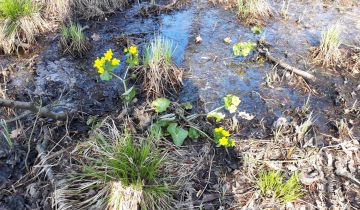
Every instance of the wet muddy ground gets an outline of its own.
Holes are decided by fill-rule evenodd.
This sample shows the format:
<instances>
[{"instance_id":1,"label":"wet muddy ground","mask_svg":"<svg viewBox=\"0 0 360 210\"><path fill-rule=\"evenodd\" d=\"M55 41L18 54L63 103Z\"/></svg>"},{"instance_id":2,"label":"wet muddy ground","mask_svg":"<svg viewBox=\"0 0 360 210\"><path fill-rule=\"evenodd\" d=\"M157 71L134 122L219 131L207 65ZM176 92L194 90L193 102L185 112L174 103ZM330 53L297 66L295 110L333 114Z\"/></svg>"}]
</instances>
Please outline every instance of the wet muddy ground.
<instances>
[{"instance_id":1,"label":"wet muddy ground","mask_svg":"<svg viewBox=\"0 0 360 210\"><path fill-rule=\"evenodd\" d=\"M29 139L32 123L36 120L39 125L56 124L54 130L54 139L69 135L60 144L53 147L58 151L74 145L77 140L86 135L90 128L85 122L91 116L117 115L121 106L121 87L117 81L104 82L100 80L92 65L94 59L111 47L116 52L121 52L128 41L141 47L158 33L174 41L175 47L175 64L187 70L180 96L171 98L183 102L201 102L208 111L220 105L222 97L230 93L239 96L242 101L238 109L256 117L250 121L242 120L237 135L240 139L268 139L272 137L271 126L280 117L290 118L293 110L302 106L309 97L310 109L315 119L314 126L319 144L329 145L327 137L337 135L335 122L346 118L357 140L360 134L360 119L351 113L344 114L344 110L354 108L359 109L360 80L357 75L352 75L340 69L326 69L312 64L310 48L318 45L321 35L321 30L340 20L343 27L342 41L344 49L360 45L360 6L338 7L333 5L325 6L319 1L291 1L288 20L284 20L279 14L282 1L272 1L274 16L265 22L262 33L258 35L253 34L250 27L245 25L236 18L234 11L226 10L220 5L214 5L205 0L199 0L188 3L181 9L159 15L152 13L144 14L144 9L150 6L146 3L132 6L126 10L99 20L81 21L82 26L87 27L86 33L93 48L85 58L77 59L60 54L58 43L58 33L50 33L43 37L35 51L20 57L0 56L0 65L3 73L0 80L8 98L26 101L33 100L40 100L43 106L51 104L55 111L73 110L79 113L75 120L71 120L69 129L65 124L45 119L38 119L31 115L23 119L23 125L11 124L13 130L20 127L26 130L15 139ZM29 152L27 141L19 141L11 152L3 145L0 150L0 209L51 209L49 184L43 176L35 176L32 170L28 171L25 165L33 166L37 160L35 149ZM208 167L201 172L194 184L195 192L208 187L201 198L195 198L203 204L204 209L236 208L233 192L220 199L220 189L224 190L228 184L221 182L219 177L241 169L242 161L216 148L213 152L217 154L211 164L213 169L208 180ZM274 65L266 61L256 52L245 58L233 57L231 45L237 42L252 40L256 42L263 38L266 40L269 50L273 55L298 68L310 72L316 76L317 80L305 86L292 75L278 67L279 74L284 75L284 79L270 87L265 82L266 75L273 70ZM11 111L3 109L0 118L8 119L14 116ZM351 206L355 209L360 207L355 188L355 197ZM229 45L222 40L229 36L233 42ZM197 36L202 38L202 43L194 43ZM35 144L40 139L33 139L30 144ZM360 178L359 168L354 176ZM41 132L35 129L33 137ZM25 163L26 155L29 161ZM234 173L233 178L240 173Z\"/></svg>"}]
</instances>

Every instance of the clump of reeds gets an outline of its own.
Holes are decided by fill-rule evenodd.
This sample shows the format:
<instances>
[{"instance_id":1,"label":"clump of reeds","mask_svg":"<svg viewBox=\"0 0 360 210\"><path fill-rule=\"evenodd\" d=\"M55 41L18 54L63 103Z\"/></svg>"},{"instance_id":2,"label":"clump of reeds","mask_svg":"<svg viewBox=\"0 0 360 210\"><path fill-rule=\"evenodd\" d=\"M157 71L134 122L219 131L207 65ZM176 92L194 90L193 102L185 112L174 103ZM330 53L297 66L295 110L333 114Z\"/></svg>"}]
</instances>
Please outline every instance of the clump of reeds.
<instances>
[{"instance_id":1,"label":"clump of reeds","mask_svg":"<svg viewBox=\"0 0 360 210\"><path fill-rule=\"evenodd\" d=\"M82 57L89 50L90 46L83 31L83 27L79 24L76 24L71 22L68 26L62 26L61 31L60 45L62 50L64 54L70 54L74 56L77 56Z\"/></svg>"},{"instance_id":2,"label":"clump of reeds","mask_svg":"<svg viewBox=\"0 0 360 210\"><path fill-rule=\"evenodd\" d=\"M31 44L36 43L35 36L46 29L46 23L43 19L40 14L40 10L39 6L35 1L31 0L2 0L0 3L0 47L6 54L16 51L20 48L29 48Z\"/></svg>"},{"instance_id":3,"label":"clump of reeds","mask_svg":"<svg viewBox=\"0 0 360 210\"><path fill-rule=\"evenodd\" d=\"M340 36L341 34L341 30L340 26L337 24L330 27L325 31L322 32L322 34L320 44L313 52L313 56L315 64L320 64L323 66L327 67L336 65L341 59L341 52L339 48L341 44Z\"/></svg>"},{"instance_id":4,"label":"clump of reeds","mask_svg":"<svg viewBox=\"0 0 360 210\"><path fill-rule=\"evenodd\" d=\"M245 23L258 25L263 23L265 19L271 16L272 14L272 10L268 0L237 0L236 4L237 6L237 13L238 17L246 22Z\"/></svg>"},{"instance_id":5,"label":"clump of reeds","mask_svg":"<svg viewBox=\"0 0 360 210\"><path fill-rule=\"evenodd\" d=\"M143 63L143 67L139 71L141 78L143 89L145 90L148 99L159 97L167 93L173 94L177 92L182 83L182 79L183 71L179 68L172 62L172 58L174 50L173 43L172 41L160 36L154 39L145 49L145 54Z\"/></svg>"},{"instance_id":6,"label":"clump of reeds","mask_svg":"<svg viewBox=\"0 0 360 210\"><path fill-rule=\"evenodd\" d=\"M124 210L151 209L169 209L172 201L168 174L161 171L167 163L166 154L159 149L156 144L156 139L150 136L145 138L138 137L136 138L125 130L121 131L117 129L114 122L104 122L96 129L91 137L86 143L80 144L74 152L81 158L78 164L81 170L67 177L61 186L56 189L54 193L55 203L58 210L71 209L101 209Z\"/></svg>"}]
</instances>

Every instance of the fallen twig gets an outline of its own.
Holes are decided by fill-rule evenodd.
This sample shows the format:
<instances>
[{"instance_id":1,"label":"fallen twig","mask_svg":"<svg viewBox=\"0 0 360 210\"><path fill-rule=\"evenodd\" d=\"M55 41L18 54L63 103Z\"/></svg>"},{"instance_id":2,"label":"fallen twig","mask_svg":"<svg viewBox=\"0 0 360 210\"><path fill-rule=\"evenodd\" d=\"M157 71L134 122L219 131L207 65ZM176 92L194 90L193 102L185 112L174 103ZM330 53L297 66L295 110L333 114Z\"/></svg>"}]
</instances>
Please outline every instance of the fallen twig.
<instances>
[{"instance_id":1,"label":"fallen twig","mask_svg":"<svg viewBox=\"0 0 360 210\"><path fill-rule=\"evenodd\" d=\"M50 110L46 107L37 106L35 103L30 102L14 101L15 100L0 99L0 107L3 107L16 108L28 110L34 113L36 113L41 117L48 117L57 120L66 120L69 113L65 112L60 113L56 113Z\"/></svg>"},{"instance_id":2,"label":"fallen twig","mask_svg":"<svg viewBox=\"0 0 360 210\"><path fill-rule=\"evenodd\" d=\"M288 64L283 61L272 56L269 51L265 48L265 49L258 47L258 49L259 53L263 54L268 60L277 64L283 68L296 74L310 80L315 81L316 79L317 78L313 75L309 73L294 67Z\"/></svg>"}]
</instances>

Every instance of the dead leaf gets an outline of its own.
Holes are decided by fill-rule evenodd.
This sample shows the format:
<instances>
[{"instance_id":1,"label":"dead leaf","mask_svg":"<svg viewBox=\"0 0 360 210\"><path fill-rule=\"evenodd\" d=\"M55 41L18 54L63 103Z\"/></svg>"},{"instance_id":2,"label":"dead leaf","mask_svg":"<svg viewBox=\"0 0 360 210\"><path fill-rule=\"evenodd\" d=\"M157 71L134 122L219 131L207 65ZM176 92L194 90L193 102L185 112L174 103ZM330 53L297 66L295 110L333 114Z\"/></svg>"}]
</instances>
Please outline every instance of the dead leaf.
<instances>
[{"instance_id":1,"label":"dead leaf","mask_svg":"<svg viewBox=\"0 0 360 210\"><path fill-rule=\"evenodd\" d=\"M100 40L101 38L99 34L94 33L94 35L93 33L91 37L94 42L95 40L95 42Z\"/></svg>"},{"instance_id":2,"label":"dead leaf","mask_svg":"<svg viewBox=\"0 0 360 210\"><path fill-rule=\"evenodd\" d=\"M13 130L10 135L10 139L11 137L13 139L18 137L18 135L19 137L22 132L22 129L20 128L17 129Z\"/></svg>"},{"instance_id":3,"label":"dead leaf","mask_svg":"<svg viewBox=\"0 0 360 210\"><path fill-rule=\"evenodd\" d=\"M198 35L195 40L195 44L196 43L198 44L202 42L202 39L200 35Z\"/></svg>"}]
</instances>

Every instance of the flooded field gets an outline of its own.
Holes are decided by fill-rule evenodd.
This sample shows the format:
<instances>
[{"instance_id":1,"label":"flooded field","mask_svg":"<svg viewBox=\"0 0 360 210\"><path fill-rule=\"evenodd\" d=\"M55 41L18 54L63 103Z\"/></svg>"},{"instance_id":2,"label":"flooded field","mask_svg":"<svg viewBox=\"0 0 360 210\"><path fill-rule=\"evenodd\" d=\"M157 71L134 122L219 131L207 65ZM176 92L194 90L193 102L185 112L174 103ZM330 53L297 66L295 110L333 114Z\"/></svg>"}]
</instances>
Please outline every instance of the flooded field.
<instances>
[{"instance_id":1,"label":"flooded field","mask_svg":"<svg viewBox=\"0 0 360 210\"><path fill-rule=\"evenodd\" d=\"M198 0L154 3L146 2L134 2L122 9L102 16L85 19L73 14L73 21L80 22L90 47L83 57L64 54L59 44L63 35L56 25L67 24L60 21L51 22L52 30L37 35L37 42L27 49L21 47L18 53L0 54L0 123L0 209L113 209L360 209L360 161L359 156L360 116L360 4L355 0L324 1L296 0L276 0L218 1ZM129 150L121 150L121 139L126 139L119 133L128 133L133 136L132 147L141 149L149 144L152 149L148 159L158 152L167 161L163 165L145 170L158 170L151 179L141 171L154 163L128 156ZM333 65L323 65L316 60L323 49L326 32L333 26L338 26L340 43L336 48L338 57L330 57ZM117 68L109 70L112 79L103 79L101 70L94 61L104 55L112 48L111 58L119 58L119 64L109 65ZM155 61L156 40L167 40L171 48L171 61ZM256 8L264 8L268 2L270 10L261 18L242 18L247 5L260 2ZM246 55L235 55L237 43L255 43ZM150 143L143 143L153 138L153 129L158 125L161 135ZM128 101L124 95L131 86L137 94ZM135 184L130 180L132 167L139 169ZM228 135L217 137L220 127ZM121 170L127 159L131 159L125 170ZM176 88L175 81L182 84L181 88ZM155 95L155 87L163 88ZM175 71L170 75L161 71ZM30 105L16 103L29 101ZM102 138L106 143L93 140ZM122 84L118 79L126 78ZM162 185L167 187L150 189Z\"/></svg>"}]
</instances>

